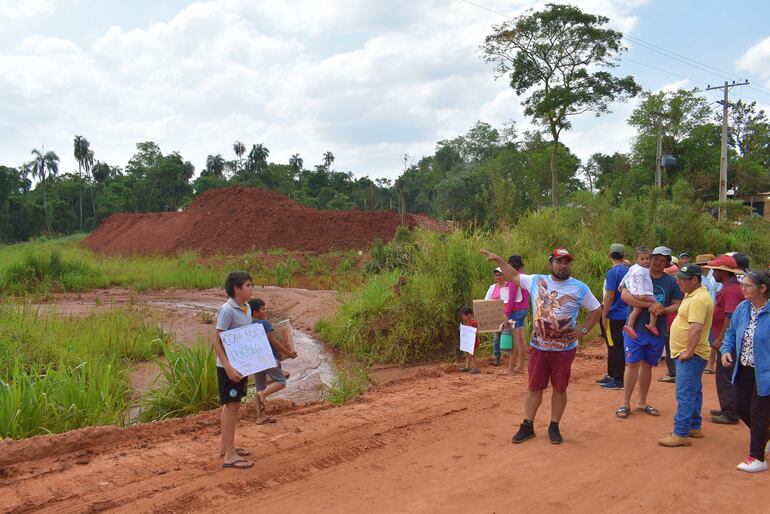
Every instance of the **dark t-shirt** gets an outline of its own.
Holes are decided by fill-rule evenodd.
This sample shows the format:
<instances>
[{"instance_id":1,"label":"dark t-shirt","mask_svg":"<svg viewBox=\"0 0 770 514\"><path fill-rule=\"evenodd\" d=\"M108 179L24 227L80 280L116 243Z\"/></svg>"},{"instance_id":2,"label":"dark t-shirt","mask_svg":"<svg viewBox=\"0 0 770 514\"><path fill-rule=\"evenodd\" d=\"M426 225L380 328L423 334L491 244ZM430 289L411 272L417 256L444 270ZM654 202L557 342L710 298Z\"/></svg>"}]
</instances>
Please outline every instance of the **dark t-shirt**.
<instances>
[{"instance_id":1,"label":"dark t-shirt","mask_svg":"<svg viewBox=\"0 0 770 514\"><path fill-rule=\"evenodd\" d=\"M629 266L622 264L617 264L608 270L606 274L606 280L605 289L608 291L614 291L615 295L609 311L607 318L613 320L625 320L627 316L628 306L621 298L619 287L622 281L629 269Z\"/></svg>"},{"instance_id":2,"label":"dark t-shirt","mask_svg":"<svg viewBox=\"0 0 770 514\"><path fill-rule=\"evenodd\" d=\"M252 321L252 324L258 323L262 325L264 329L266 334L273 331L274 329L271 323L266 319L258 319ZM275 348L274 348L270 344L273 355L277 360L278 357Z\"/></svg>"},{"instance_id":3,"label":"dark t-shirt","mask_svg":"<svg viewBox=\"0 0 770 514\"><path fill-rule=\"evenodd\" d=\"M661 277L657 278L651 277L653 286L653 292L657 302L666 307L671 305L672 300L681 300L683 296L675 278L664 273ZM643 326L649 323L649 311L643 308L638 317L634 329L637 333L642 332L649 335L653 335ZM664 337L668 336L667 315L659 315L657 321L656 328L658 329L660 336ZM633 307L629 305L627 313L630 315Z\"/></svg>"}]
</instances>

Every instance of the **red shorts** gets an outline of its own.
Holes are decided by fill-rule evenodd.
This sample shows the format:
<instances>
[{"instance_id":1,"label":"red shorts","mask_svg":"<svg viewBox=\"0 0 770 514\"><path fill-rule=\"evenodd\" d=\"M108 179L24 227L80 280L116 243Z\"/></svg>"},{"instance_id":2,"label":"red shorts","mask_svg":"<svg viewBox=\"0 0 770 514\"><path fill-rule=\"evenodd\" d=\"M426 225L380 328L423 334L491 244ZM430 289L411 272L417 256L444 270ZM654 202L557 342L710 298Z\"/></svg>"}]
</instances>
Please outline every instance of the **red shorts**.
<instances>
[{"instance_id":1,"label":"red shorts","mask_svg":"<svg viewBox=\"0 0 770 514\"><path fill-rule=\"evenodd\" d=\"M530 346L528 353L528 369L529 381L528 386L530 391L542 391L548 387L549 379L554 390L560 392L565 392L569 383L572 363L576 354L576 349L565 351L542 351Z\"/></svg>"}]
</instances>

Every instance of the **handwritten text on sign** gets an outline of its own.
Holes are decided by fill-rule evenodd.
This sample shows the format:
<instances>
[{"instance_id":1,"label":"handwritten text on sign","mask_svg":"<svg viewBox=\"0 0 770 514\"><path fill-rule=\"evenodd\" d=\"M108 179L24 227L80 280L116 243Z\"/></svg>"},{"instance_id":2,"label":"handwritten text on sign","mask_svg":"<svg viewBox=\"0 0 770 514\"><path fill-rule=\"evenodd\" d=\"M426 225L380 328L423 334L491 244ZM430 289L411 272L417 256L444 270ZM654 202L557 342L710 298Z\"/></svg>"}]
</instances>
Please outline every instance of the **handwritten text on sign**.
<instances>
[{"instance_id":1,"label":"handwritten text on sign","mask_svg":"<svg viewBox=\"0 0 770 514\"><path fill-rule=\"evenodd\" d=\"M474 319L478 322L480 333L493 332L498 332L501 323L506 320L504 303L503 300L473 300Z\"/></svg>"},{"instance_id":2,"label":"handwritten text on sign","mask_svg":"<svg viewBox=\"0 0 770 514\"><path fill-rule=\"evenodd\" d=\"M277 366L263 326L259 323L222 332L220 334L228 359L233 367L244 377Z\"/></svg>"}]
</instances>

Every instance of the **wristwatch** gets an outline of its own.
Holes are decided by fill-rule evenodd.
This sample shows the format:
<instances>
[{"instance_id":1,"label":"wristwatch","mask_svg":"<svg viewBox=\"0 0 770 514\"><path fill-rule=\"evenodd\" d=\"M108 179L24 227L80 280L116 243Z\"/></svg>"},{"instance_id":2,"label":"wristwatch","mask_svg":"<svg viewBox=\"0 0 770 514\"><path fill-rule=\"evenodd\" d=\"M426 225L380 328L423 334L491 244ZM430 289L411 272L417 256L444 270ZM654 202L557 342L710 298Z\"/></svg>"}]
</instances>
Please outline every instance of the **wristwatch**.
<instances>
[{"instance_id":1,"label":"wristwatch","mask_svg":"<svg viewBox=\"0 0 770 514\"><path fill-rule=\"evenodd\" d=\"M588 329L584 328L586 327L581 327L580 330L581 334L584 336L588 334Z\"/></svg>"}]
</instances>

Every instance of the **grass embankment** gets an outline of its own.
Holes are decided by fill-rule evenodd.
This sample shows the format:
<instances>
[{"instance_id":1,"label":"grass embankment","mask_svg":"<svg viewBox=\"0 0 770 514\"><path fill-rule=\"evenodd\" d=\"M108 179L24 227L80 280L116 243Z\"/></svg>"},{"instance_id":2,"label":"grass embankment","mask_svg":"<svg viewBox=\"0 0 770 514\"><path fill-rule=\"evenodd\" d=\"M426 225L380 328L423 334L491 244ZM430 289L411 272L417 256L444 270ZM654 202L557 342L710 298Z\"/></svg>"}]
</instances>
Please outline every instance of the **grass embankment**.
<instances>
[{"instance_id":1,"label":"grass embankment","mask_svg":"<svg viewBox=\"0 0 770 514\"><path fill-rule=\"evenodd\" d=\"M322 255L296 255L280 250L236 256L213 256L204 258L191 251L172 257L119 257L98 255L77 245L85 236L81 234L63 238L0 246L0 292L8 296L39 295L46 297L54 292L77 291L115 286L139 290L173 288L194 289L221 287L225 276L232 270L243 270L251 273L256 284L286 286L299 285L343 289L351 288L360 282L357 268L359 259L354 251L332 252Z\"/></svg>"},{"instance_id":2,"label":"grass embankment","mask_svg":"<svg viewBox=\"0 0 770 514\"><path fill-rule=\"evenodd\" d=\"M169 337L159 328L145 321L145 316L139 310L95 312L87 316L57 316L55 312L41 313L29 306L0 304L0 436L18 438L40 434L61 432L85 426L123 423L130 390L128 372L133 363L159 354Z\"/></svg>"},{"instance_id":3,"label":"grass embankment","mask_svg":"<svg viewBox=\"0 0 770 514\"><path fill-rule=\"evenodd\" d=\"M604 275L609 266L608 247L612 242L622 242L633 259L633 247L644 244L650 247L665 245L677 252L687 251L691 254L740 251L749 255L753 266L764 268L770 260L770 223L749 218L719 225L700 205L689 200L687 187L680 187L673 200L633 199L616 208L603 197L576 195L571 206L527 215L514 227L488 231L459 231L446 235L423 231L400 231L390 244L375 246L363 286L352 293L341 295L341 303L334 316L318 323L317 330L327 342L365 362L399 364L448 358L456 355L458 310L476 298L482 298L493 278L491 265L478 251L484 247L506 258L513 253L522 255L527 273L547 273L548 255L555 246L566 246L575 256L571 275L588 284L597 298L601 298Z\"/></svg>"}]
</instances>

